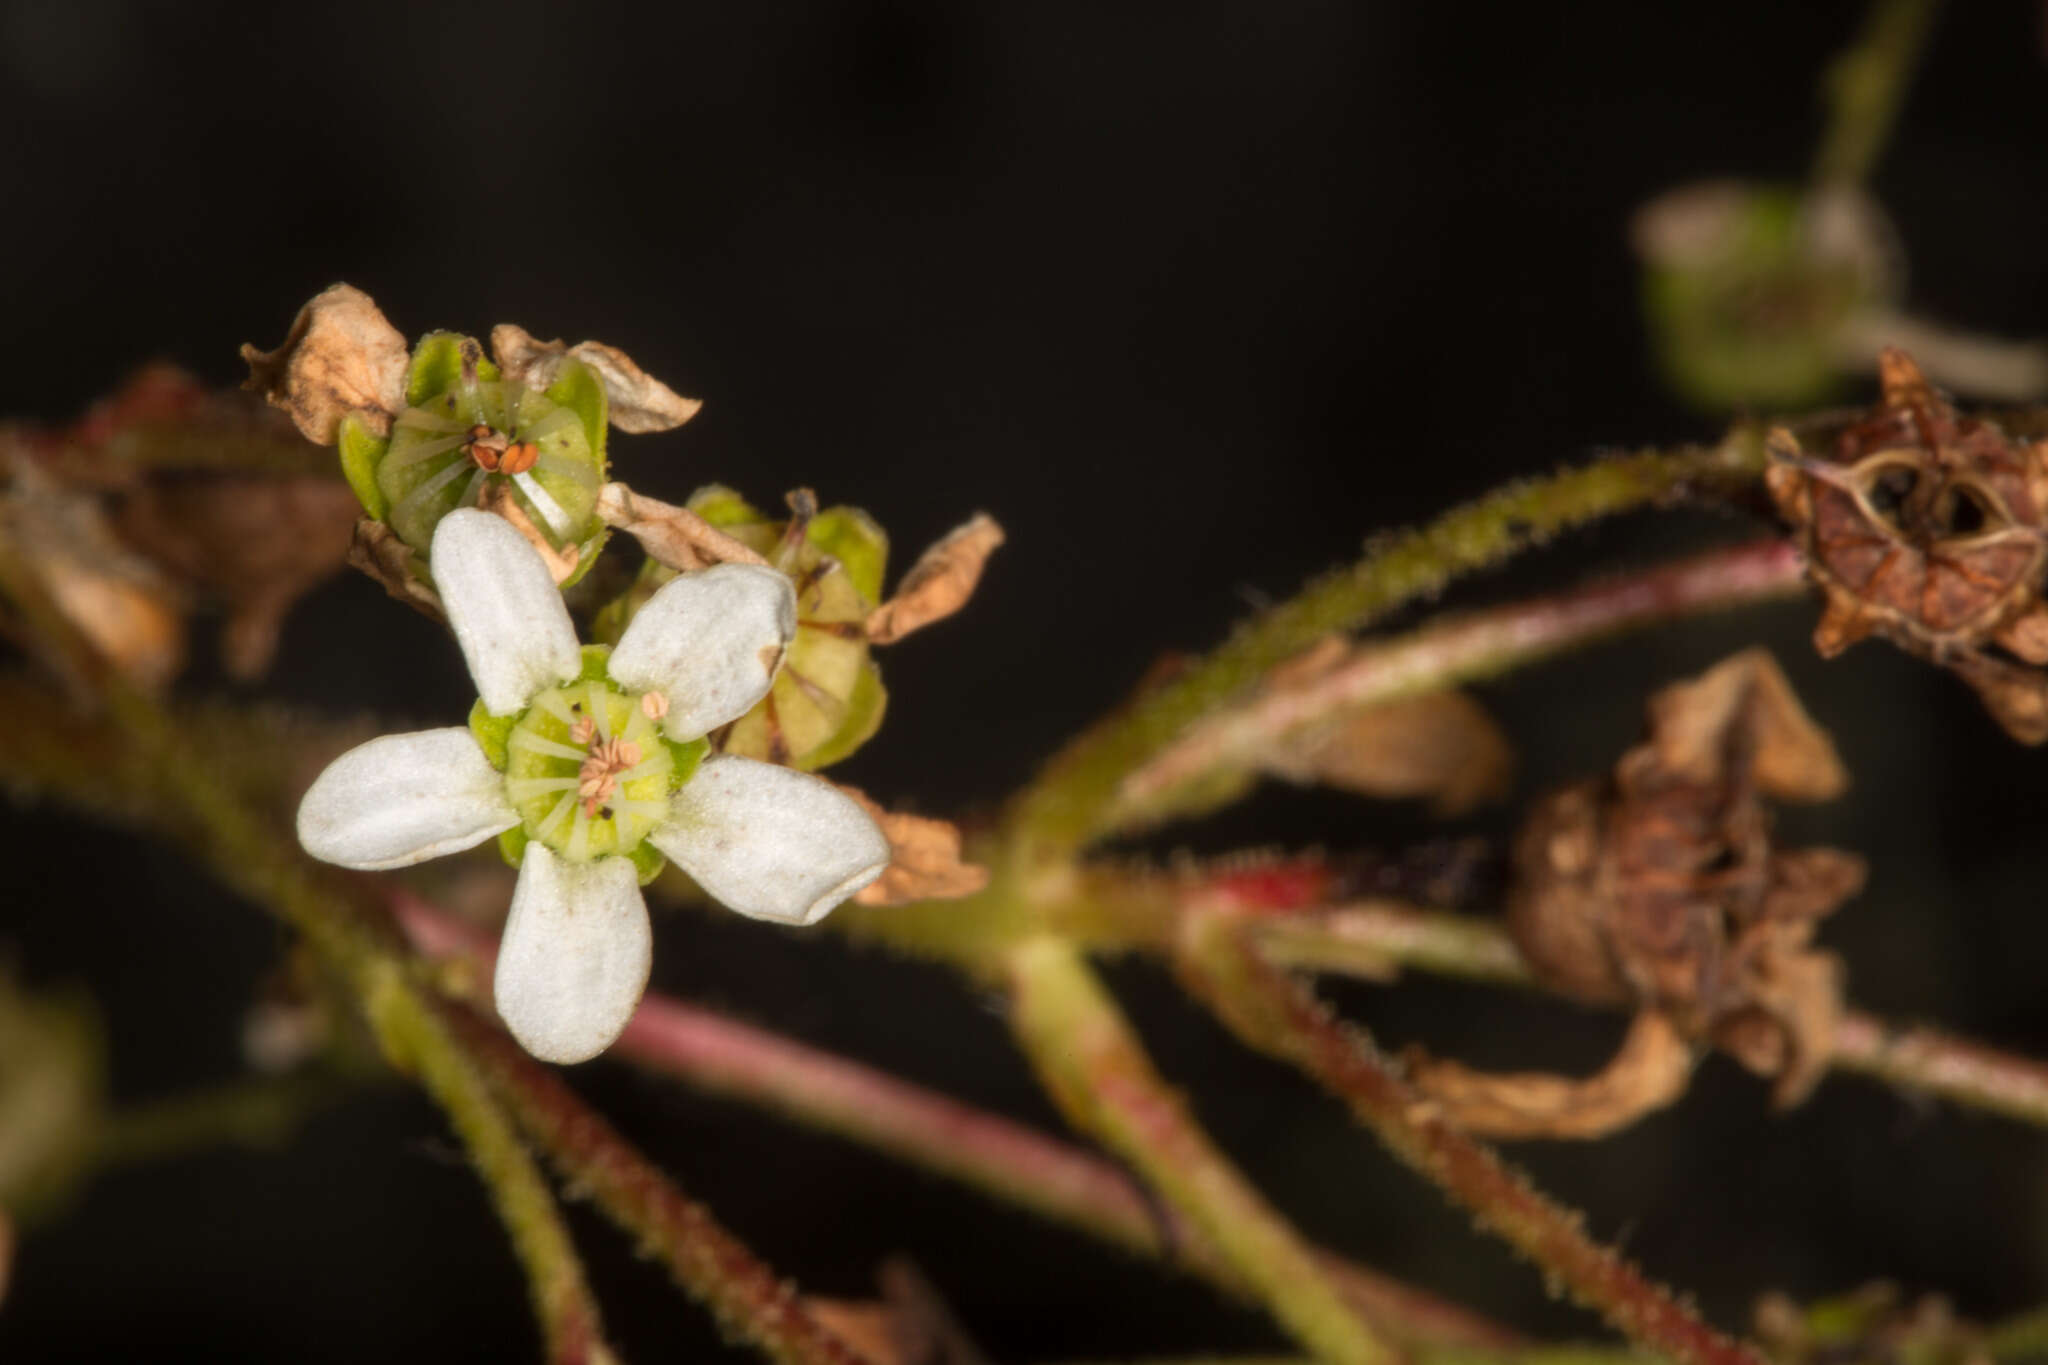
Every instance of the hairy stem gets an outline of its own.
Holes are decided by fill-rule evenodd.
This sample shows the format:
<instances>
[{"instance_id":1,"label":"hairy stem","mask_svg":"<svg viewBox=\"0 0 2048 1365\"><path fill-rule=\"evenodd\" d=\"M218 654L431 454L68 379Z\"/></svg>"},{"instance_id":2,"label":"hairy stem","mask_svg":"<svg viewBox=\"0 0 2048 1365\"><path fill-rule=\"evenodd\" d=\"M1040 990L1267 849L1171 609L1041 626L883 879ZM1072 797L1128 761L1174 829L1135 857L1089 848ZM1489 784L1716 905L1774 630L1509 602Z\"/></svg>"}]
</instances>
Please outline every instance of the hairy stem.
<instances>
[{"instance_id":1,"label":"hairy stem","mask_svg":"<svg viewBox=\"0 0 2048 1365\"><path fill-rule=\"evenodd\" d=\"M1295 730L1324 717L1488 677L1618 633L1694 614L1800 594L1806 590L1799 556L1789 543L1773 539L1713 551L1638 573L1605 579L1575 590L1435 622L1407 635L1362 647L1341 665L1307 684L1256 696L1206 717L1121 781L1105 821L1113 829L1149 824L1172 809L1179 794L1200 786L1219 771L1246 768Z\"/></svg>"},{"instance_id":2,"label":"hairy stem","mask_svg":"<svg viewBox=\"0 0 2048 1365\"><path fill-rule=\"evenodd\" d=\"M1497 923L1468 915L1416 910L1383 901L1243 920L1244 928L1269 960L1291 966L1381 979L1405 967L1491 984L1536 988L1541 986L1507 933ZM1835 1069L1867 1075L1896 1087L2048 1128L2048 1063L2004 1051L1937 1029L1891 1023L1851 1008L1835 1026L1831 1064ZM1185 890L1176 899L1178 915L1199 914ZM1156 892L1140 888L1134 894L1156 899Z\"/></svg>"},{"instance_id":3,"label":"hairy stem","mask_svg":"<svg viewBox=\"0 0 2048 1365\"><path fill-rule=\"evenodd\" d=\"M862 1365L863 1357L806 1311L799 1293L722 1226L709 1211L686 1196L644 1156L576 1096L555 1072L529 1058L512 1040L462 1006L449 1005L442 1011L448 1027L459 1035L530 1140L545 1153L564 1180L591 1199L615 1224L639 1237L644 1248L667 1266L676 1282L709 1309L726 1332L783 1365Z\"/></svg>"},{"instance_id":4,"label":"hairy stem","mask_svg":"<svg viewBox=\"0 0 2048 1365\"><path fill-rule=\"evenodd\" d=\"M1828 123L1815 160L1813 179L1818 186L1858 186L1867 179L1896 119L1937 7L1936 0L1875 0L1863 28L1852 45L1830 62L1821 84L1828 107Z\"/></svg>"},{"instance_id":5,"label":"hairy stem","mask_svg":"<svg viewBox=\"0 0 2048 1365\"><path fill-rule=\"evenodd\" d=\"M1183 981L1248 1044L1301 1068L1345 1102L1390 1150L1475 1214L1480 1224L1532 1259L1546 1275L1636 1344L1684 1365L1762 1365L1762 1356L1713 1329L1663 1287L1655 1285L1611 1248L1594 1241L1584 1232L1582 1216L1547 1199L1493 1151L1443 1121L1401 1078L1367 1037L1341 1024L1307 988L1265 959L1244 933L1241 915L1215 909L1189 916L1179 964Z\"/></svg>"},{"instance_id":6,"label":"hairy stem","mask_svg":"<svg viewBox=\"0 0 2048 1365\"><path fill-rule=\"evenodd\" d=\"M550 1362L594 1362L614 1359L602 1342L596 1307L562 1217L542 1175L479 1070L454 1041L441 1017L395 964L374 968L363 993L365 1012L386 1054L402 1070L409 1071L447 1115L480 1175L527 1273L535 1310L544 1328Z\"/></svg>"},{"instance_id":7,"label":"hairy stem","mask_svg":"<svg viewBox=\"0 0 2048 1365\"><path fill-rule=\"evenodd\" d=\"M1289 1332L1322 1360L1377 1365L1397 1358L1351 1309L1302 1239L1222 1155L1156 1071L1116 1005L1077 950L1062 940L1038 936L1013 949L1008 960L1016 1036L1047 1089L1078 1128L1094 1134L1135 1166L1151 1187L1201 1229Z\"/></svg>"},{"instance_id":8,"label":"hairy stem","mask_svg":"<svg viewBox=\"0 0 2048 1365\"><path fill-rule=\"evenodd\" d=\"M864 1065L674 998L650 992L615 1047L615 1055L713 1094L747 1103L886 1153L1139 1255L1168 1259L1236 1295L1249 1290L1212 1242L1179 1212L1153 1203L1124 1170L1084 1149ZM1317 1260L1351 1305L1404 1346L1503 1348L1521 1344L1518 1335L1426 1292L1319 1250ZM486 978L493 944L487 935L410 894L398 893L393 906L410 939L426 954L461 956Z\"/></svg>"},{"instance_id":9,"label":"hairy stem","mask_svg":"<svg viewBox=\"0 0 2048 1365\"><path fill-rule=\"evenodd\" d=\"M195 845L198 854L228 886L290 923L351 986L392 1063L417 1075L462 1138L520 1257L550 1361L570 1365L613 1359L600 1336L599 1316L565 1226L542 1177L445 1031L437 1026L394 949L398 942L379 901L360 882L314 865L297 852L296 842L211 769L207 754L156 706L113 673L51 603L30 569L0 544L0 584L71 666L71 675L93 686L115 729L127 739L133 774L153 798L163 828Z\"/></svg>"},{"instance_id":10,"label":"hairy stem","mask_svg":"<svg viewBox=\"0 0 2048 1365\"><path fill-rule=\"evenodd\" d=\"M1361 561L1311 584L1293 598L1241 625L1220 648L1168 683L1148 692L1086 732L1055 757L1013 806L1011 828L1018 851L1026 862L1057 861L1101 834L1123 777L1152 759L1204 715L1238 697L1264 674L1332 632L1359 627L1407 603L1438 593L1458 576L1492 565L1582 523L1706 489L1733 486L1753 479L1763 463L1756 431L1740 427L1718 446L1609 457L1541 479L1512 484L1446 514L1426 527L1384 538L1371 546Z\"/></svg>"}]
</instances>

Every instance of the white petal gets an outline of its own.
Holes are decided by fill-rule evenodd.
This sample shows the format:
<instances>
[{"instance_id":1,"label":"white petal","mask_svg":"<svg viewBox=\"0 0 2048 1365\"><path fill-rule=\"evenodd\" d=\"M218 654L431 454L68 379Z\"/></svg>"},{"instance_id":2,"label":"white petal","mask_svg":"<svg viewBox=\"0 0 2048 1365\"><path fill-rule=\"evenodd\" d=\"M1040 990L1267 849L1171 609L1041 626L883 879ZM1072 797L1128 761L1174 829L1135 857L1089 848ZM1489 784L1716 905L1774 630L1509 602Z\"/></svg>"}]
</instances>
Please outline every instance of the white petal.
<instances>
[{"instance_id":1,"label":"white petal","mask_svg":"<svg viewBox=\"0 0 2048 1365\"><path fill-rule=\"evenodd\" d=\"M662 727L674 739L692 739L744 714L766 693L794 633L796 606L793 588L787 576L763 565L726 564L680 576L659 589L631 620L607 665L614 681L634 691L662 691L671 706Z\"/></svg>"},{"instance_id":2,"label":"white petal","mask_svg":"<svg viewBox=\"0 0 2048 1365\"><path fill-rule=\"evenodd\" d=\"M457 509L447 514L435 529L429 561L434 582L483 703L492 714L506 715L523 709L536 691L577 676L582 664L575 630L557 587L538 553L510 523L493 514L473 509Z\"/></svg>"},{"instance_id":3,"label":"white petal","mask_svg":"<svg viewBox=\"0 0 2048 1365\"><path fill-rule=\"evenodd\" d=\"M362 870L391 869L469 848L519 822L504 794L502 776L493 769L468 729L458 727L384 736L351 749L328 766L305 793L296 816L299 841L308 853L325 861Z\"/></svg>"},{"instance_id":4,"label":"white petal","mask_svg":"<svg viewBox=\"0 0 2048 1365\"><path fill-rule=\"evenodd\" d=\"M890 862L890 845L863 808L823 779L787 768L733 756L710 756L672 800L670 820L648 835L651 842L695 879L711 897L744 916L795 924L811 924L880 875Z\"/></svg>"},{"instance_id":5,"label":"white petal","mask_svg":"<svg viewBox=\"0 0 2048 1365\"><path fill-rule=\"evenodd\" d=\"M524 1049L541 1060L567 1064L590 1059L608 1047L625 1027L645 989L651 964L651 930L633 862L623 857L603 857L587 863L568 862L538 842L527 845L495 967L494 995L497 1012Z\"/></svg>"}]
</instances>

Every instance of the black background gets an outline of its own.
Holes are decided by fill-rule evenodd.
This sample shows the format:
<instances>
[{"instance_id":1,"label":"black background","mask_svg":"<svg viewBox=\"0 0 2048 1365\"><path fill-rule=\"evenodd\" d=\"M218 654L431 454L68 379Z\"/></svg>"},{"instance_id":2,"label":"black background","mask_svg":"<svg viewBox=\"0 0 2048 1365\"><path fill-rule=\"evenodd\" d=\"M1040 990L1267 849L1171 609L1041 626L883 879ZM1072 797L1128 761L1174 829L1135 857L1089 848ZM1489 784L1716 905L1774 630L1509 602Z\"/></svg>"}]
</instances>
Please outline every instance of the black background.
<instances>
[{"instance_id":1,"label":"black background","mask_svg":"<svg viewBox=\"0 0 2048 1365\"><path fill-rule=\"evenodd\" d=\"M893 801L944 814L989 807L1166 649L1205 647L1240 613L1355 552L1362 537L1605 445L1679 442L1716 430L1665 397L1649 366L1621 229L1633 204L1701 176L1799 177L1819 126L1814 76L1859 20L1858 4L1182 4L300 5L0 3L0 255L8 346L0 409L62 419L156 355L230 383L240 341L275 342L302 300L336 278L365 287L405 332L517 320L539 335L605 338L708 406L683 432L615 442L619 476L665 497L717 479L767 502L798 482L871 510L907 557L977 507L1012 534L971 611L889 653L890 722L843 774ZM286 1151L212 1153L108 1176L25 1245L0 1325L0 1358L246 1361L536 1358L521 1282L479 1190L424 1100L387 1092L317 1118ZM1826 666L1810 653L1806 605L1760 611L1590 651L1481 691L1523 745L1517 798L1607 762L1637 733L1643 691L1759 637L1776 648L1858 777L1851 798L1786 818L1788 832L1871 854L1874 887L1828 926L1861 1004L2048 1052L2041 758L2002 738L1958 686L1874 643ZM1761 1086L1716 1060L1682 1104L1610 1143L1522 1149L1539 1179L1730 1326L1763 1288L1818 1295L1880 1276L1950 1291L1970 1314L2015 1311L2048 1292L2048 1173L2040 1134L1836 1078L1799 1112L1773 1118ZM1270 1327L1197 1287L838 1143L601 1063L577 1081L669 1170L807 1289L857 1295L887 1252L914 1257L1002 1361L1275 1347ZM283 936L165 848L33 809L7 815L1 930L34 982L85 981L105 1005L118 1097L139 1100L233 1074L240 1011ZM2048 87L2037 4L1951 5L1875 185L1911 250L1916 309L2009 336L2048 328ZM1293 1076L1243 1053L1142 963L1111 970L1163 1065L1281 1207L1330 1244L1548 1334L1595 1331ZM946 973L720 916L658 915L656 982L1048 1126L1058 1124L1008 1046L997 1008ZM360 578L341 578L293 617L270 693L313 707L445 725L469 700L456 652ZM1492 1063L1591 1066L1617 1036L1614 1021L1424 981L1334 993L1381 1036ZM719 1351L712 1331L619 1236L580 1210L575 1220L624 1353L646 1360ZM1279 791L1186 839L1196 844L1394 845L1424 829L1411 811ZM1691 515L1603 527L1460 591L1461 603L1503 598L1753 527Z\"/></svg>"}]
</instances>

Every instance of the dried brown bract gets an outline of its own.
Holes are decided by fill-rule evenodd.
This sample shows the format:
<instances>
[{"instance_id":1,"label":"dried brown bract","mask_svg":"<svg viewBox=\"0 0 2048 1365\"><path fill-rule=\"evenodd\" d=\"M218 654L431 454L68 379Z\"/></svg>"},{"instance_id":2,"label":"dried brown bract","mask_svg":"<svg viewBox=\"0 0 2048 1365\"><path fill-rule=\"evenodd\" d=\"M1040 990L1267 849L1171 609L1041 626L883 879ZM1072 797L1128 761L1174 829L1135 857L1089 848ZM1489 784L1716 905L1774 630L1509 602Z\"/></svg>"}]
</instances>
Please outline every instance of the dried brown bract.
<instances>
[{"instance_id":1,"label":"dried brown bract","mask_svg":"<svg viewBox=\"0 0 2048 1365\"><path fill-rule=\"evenodd\" d=\"M1826 1069L1840 1003L1838 962L1810 943L1818 921L1861 887L1862 860L1832 849L1774 849L1764 799L1819 800L1838 794L1847 778L1830 742L1800 706L1771 656L1752 649L1652 698L1650 739L1625 754L1609 777L1568 787L1539 801L1516 842L1508 928L1539 978L1564 994L1593 1003L1632 1005L1664 1022L1639 1022L1609 1071L1580 1083L1537 1077L1490 1077L1442 1064L1418 1064L1416 1082L1462 1124L1500 1136L1596 1136L1676 1098L1697 1048L1720 1045L1751 1070L1775 1080L1774 1102L1786 1106L1802 1100Z\"/></svg>"},{"instance_id":2,"label":"dried brown bract","mask_svg":"<svg viewBox=\"0 0 2048 1365\"><path fill-rule=\"evenodd\" d=\"M596 501L596 513L609 525L633 535L649 556L669 569L685 572L728 562L766 565L769 561L744 543L716 528L692 510L638 494L622 483L612 482L601 488Z\"/></svg>"},{"instance_id":3,"label":"dried brown bract","mask_svg":"<svg viewBox=\"0 0 2048 1365\"><path fill-rule=\"evenodd\" d=\"M597 374L607 393L610 423L622 431L639 434L670 430L690 420L702 407L701 401L684 397L640 369L622 350L594 341L585 341L571 347L558 340L541 342L514 324L500 324L491 330L491 343L495 358L506 376L536 389L547 389L556 379L563 356L574 356Z\"/></svg>"},{"instance_id":4,"label":"dried brown bract","mask_svg":"<svg viewBox=\"0 0 2048 1365\"><path fill-rule=\"evenodd\" d=\"M417 554L385 523L368 518L357 520L345 561L384 587L389 596L413 608L437 623L445 623L445 614L438 596L431 587Z\"/></svg>"},{"instance_id":5,"label":"dried brown bract","mask_svg":"<svg viewBox=\"0 0 2048 1365\"><path fill-rule=\"evenodd\" d=\"M896 905L928 900L956 899L979 892L990 880L987 868L961 860L962 839L958 827L944 820L890 812L858 789L842 784L833 784L861 805L880 827L891 846L891 863L881 876L852 898L862 905Z\"/></svg>"},{"instance_id":6,"label":"dried brown bract","mask_svg":"<svg viewBox=\"0 0 2048 1365\"><path fill-rule=\"evenodd\" d=\"M986 514L979 513L927 549L905 575L892 598L877 608L867 619L867 635L872 644L890 644L959 610L973 594L989 556L1006 538L999 524Z\"/></svg>"},{"instance_id":7,"label":"dried brown bract","mask_svg":"<svg viewBox=\"0 0 2048 1365\"><path fill-rule=\"evenodd\" d=\"M2015 738L2032 745L2048 740L2048 676L1992 651L1997 648L2033 665L2048 663L2048 607L2041 598L2048 567L2048 441L2015 439L1993 422L1959 414L1902 350L1887 349L1879 359L1883 394L1878 405L1833 434L1826 450L1810 450L1786 427L1770 433L1767 484L1780 512L1793 526L1811 577L1827 597L1826 610L1815 632L1815 647L1830 658L1872 633L1955 672L1976 689L1994 715Z\"/></svg>"},{"instance_id":8,"label":"dried brown bract","mask_svg":"<svg viewBox=\"0 0 2048 1365\"><path fill-rule=\"evenodd\" d=\"M290 414L302 434L321 445L333 445L340 420L353 412L377 435L387 435L393 417L403 408L410 349L404 337L386 320L368 294L340 282L323 291L301 309L282 344L267 353L247 343L240 350L251 371L247 386Z\"/></svg>"}]
</instances>

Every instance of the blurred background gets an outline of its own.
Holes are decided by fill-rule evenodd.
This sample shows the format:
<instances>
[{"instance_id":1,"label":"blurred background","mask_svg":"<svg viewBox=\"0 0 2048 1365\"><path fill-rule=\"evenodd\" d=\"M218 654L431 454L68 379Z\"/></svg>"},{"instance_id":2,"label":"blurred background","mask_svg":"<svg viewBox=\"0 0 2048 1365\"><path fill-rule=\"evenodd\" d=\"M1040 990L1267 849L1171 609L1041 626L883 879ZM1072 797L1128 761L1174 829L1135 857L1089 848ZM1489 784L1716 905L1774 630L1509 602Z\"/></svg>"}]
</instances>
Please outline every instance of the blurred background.
<instances>
[{"instance_id":1,"label":"blurred background","mask_svg":"<svg viewBox=\"0 0 2048 1365\"><path fill-rule=\"evenodd\" d=\"M9 338L0 413L62 421L159 357L231 385L239 342L276 343L302 301L335 279L366 288L405 333L517 321L541 337L605 339L707 407L681 432L613 442L616 475L668 499L718 480L769 506L799 483L871 511L892 533L897 563L978 508L1011 533L970 609L887 654L888 724L840 774L893 804L957 818L990 808L1167 650L1206 648L1242 613L1357 553L1364 537L1601 448L1713 438L1726 417L1679 400L1654 360L1626 226L1635 207L1675 185L1727 176L1797 183L1821 133L1818 75L1863 20L1860 4L1047 4L1017 0L557 6L0 0L0 291ZM206 1152L107 1174L26 1235L0 1325L0 1360L302 1361L537 1359L522 1281L478 1186L424 1100L385 1090L322 1113L279 1150ZM2004 738L1960 684L1875 642L1824 665L1806 643L1814 608L1803 602L1658 632L1579 654L1479 691L1521 748L1511 803L1454 829L1499 837L1534 792L1607 765L1639 734L1644 693L1755 639L1772 645L1857 778L1848 799L1785 816L1787 836L1868 854L1873 886L1826 926L1860 1005L2048 1054L2048 762ZM1772 1115L1764 1086L1716 1058L1681 1104L1607 1143L1517 1148L1540 1181L1731 1327L1765 1288L1809 1297L1888 1277L1989 1318L2048 1298L2048 1146L2040 1133L1836 1078L1796 1113ZM816 1293L862 1296L886 1255L910 1256L1000 1362L1284 1349L1268 1324L1194 1284L840 1143L603 1062L576 1084L776 1266ZM164 846L25 807L1 822L0 940L33 986L81 985L102 1009L117 1100L142 1101L236 1073L242 1014L285 938ZM1913 313L2007 338L2048 332L2048 72L2039 4L1984 0L1947 7L1870 188L1894 221ZM1160 1062L1223 1143L1314 1237L1538 1333L1598 1333L1297 1078L1240 1050L1148 963L1111 970ZM724 916L657 912L656 984L1055 1129L994 1005L945 972ZM234 687L206 663L184 685L415 724L447 724L470 699L456 651L361 577L340 576L303 602L263 688ZM1616 1019L1421 979L1331 991L1376 1036L1490 1064L1588 1069L1614 1046ZM1408 807L1268 787L1252 805L1147 846L1395 848L1439 830ZM737 1356L626 1242L580 1208L573 1215L618 1344L630 1359ZM1607 524L1458 590L1457 604L1501 600L1762 528L1741 509Z\"/></svg>"}]
</instances>

